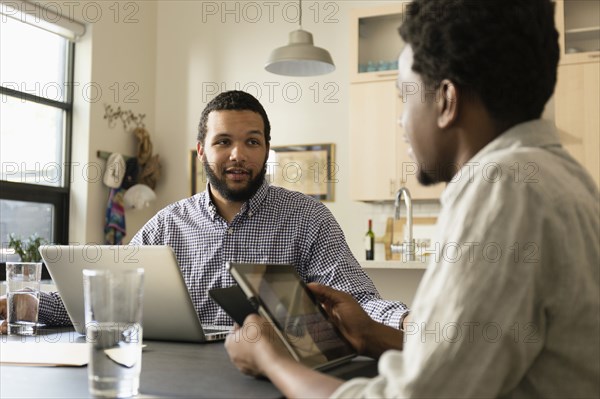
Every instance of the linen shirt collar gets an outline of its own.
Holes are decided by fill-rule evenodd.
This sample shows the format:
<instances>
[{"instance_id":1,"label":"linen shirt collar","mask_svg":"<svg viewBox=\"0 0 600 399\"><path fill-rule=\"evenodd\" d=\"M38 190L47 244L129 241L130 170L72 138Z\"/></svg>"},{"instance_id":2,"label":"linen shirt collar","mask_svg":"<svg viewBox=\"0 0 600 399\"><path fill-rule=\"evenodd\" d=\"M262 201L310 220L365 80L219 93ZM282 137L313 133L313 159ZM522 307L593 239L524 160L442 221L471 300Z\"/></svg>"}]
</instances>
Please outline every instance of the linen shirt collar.
<instances>
[{"instance_id":1,"label":"linen shirt collar","mask_svg":"<svg viewBox=\"0 0 600 399\"><path fill-rule=\"evenodd\" d=\"M558 132L553 122L541 119L537 119L526 122L517 124L498 136L484 147L464 165L447 185L440 198L442 207L446 207L452 205L455 200L466 187L474 174L480 173L480 169L484 167L485 160L492 154L505 150L514 150L527 147L534 148L546 148L556 146L561 146L560 142Z\"/></svg>"}]
</instances>

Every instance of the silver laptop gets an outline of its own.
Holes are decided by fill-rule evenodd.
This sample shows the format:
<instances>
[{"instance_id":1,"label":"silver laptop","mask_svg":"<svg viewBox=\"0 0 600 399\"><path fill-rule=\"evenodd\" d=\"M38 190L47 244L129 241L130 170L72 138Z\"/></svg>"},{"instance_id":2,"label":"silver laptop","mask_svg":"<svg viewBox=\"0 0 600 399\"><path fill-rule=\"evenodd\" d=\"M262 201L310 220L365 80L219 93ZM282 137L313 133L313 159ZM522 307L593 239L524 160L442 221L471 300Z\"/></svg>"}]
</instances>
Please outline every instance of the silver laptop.
<instances>
[{"instance_id":1,"label":"silver laptop","mask_svg":"<svg viewBox=\"0 0 600 399\"><path fill-rule=\"evenodd\" d=\"M173 251L169 246L115 246L93 245L46 245L39 248L40 253L49 272L57 288L76 331L81 334L85 334L84 300L83 293L83 269L122 270L144 268L143 319L144 338L158 340L196 342L212 341L225 339L232 326L202 326L199 320Z\"/></svg>"}]
</instances>

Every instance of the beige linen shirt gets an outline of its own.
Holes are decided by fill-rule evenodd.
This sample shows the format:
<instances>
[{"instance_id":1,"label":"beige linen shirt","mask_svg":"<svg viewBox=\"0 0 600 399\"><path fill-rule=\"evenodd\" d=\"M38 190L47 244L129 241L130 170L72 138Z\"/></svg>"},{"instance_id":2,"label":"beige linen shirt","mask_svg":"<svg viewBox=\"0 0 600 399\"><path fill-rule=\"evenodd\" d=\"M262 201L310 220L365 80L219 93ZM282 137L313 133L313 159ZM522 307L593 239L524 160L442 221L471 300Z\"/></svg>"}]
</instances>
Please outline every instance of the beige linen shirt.
<instances>
[{"instance_id":1,"label":"beige linen shirt","mask_svg":"<svg viewBox=\"0 0 600 399\"><path fill-rule=\"evenodd\" d=\"M600 201L597 187L580 165L561 147L555 127L549 122L537 120L515 126L491 142L466 164L448 185L441 198L442 207L437 226L437 253L431 261L417 292L412 313L412 322L406 328L404 352L388 351L379 360L379 376L373 379L355 379L344 384L334 393L334 397L597 397L600 393L600 231Z\"/></svg>"}]
</instances>

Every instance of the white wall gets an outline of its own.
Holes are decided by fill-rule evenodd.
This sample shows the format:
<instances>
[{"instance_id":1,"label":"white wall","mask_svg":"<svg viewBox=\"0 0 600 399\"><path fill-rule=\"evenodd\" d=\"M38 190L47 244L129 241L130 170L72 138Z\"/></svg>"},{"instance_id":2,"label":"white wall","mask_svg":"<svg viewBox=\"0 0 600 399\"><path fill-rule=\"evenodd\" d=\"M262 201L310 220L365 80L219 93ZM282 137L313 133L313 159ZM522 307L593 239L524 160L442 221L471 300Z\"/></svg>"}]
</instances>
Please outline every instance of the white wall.
<instances>
[{"instance_id":1,"label":"white wall","mask_svg":"<svg viewBox=\"0 0 600 399\"><path fill-rule=\"evenodd\" d=\"M120 123L111 128L104 118L104 103L146 114L145 123L154 141L156 136L154 107L156 95L156 3L143 1L112 2L96 1L73 2L69 1L45 1L46 5L52 10L85 23L87 32L76 44L75 58L73 144L73 174L70 210L70 242L75 243L102 243L104 219L109 190L101 181L106 162L96 156L97 151L119 152L125 155L135 155L136 140L131 133L125 131ZM154 204L148 210L126 212L127 240L156 212L158 204Z\"/></svg>"},{"instance_id":2,"label":"white wall","mask_svg":"<svg viewBox=\"0 0 600 399\"><path fill-rule=\"evenodd\" d=\"M201 111L217 90L243 88L257 96L265 107L272 125L272 146L283 145L332 142L336 144L336 162L339 166L334 202L326 203L340 223L352 250L359 259L364 259L363 239L368 218L374 218L376 235L383 235L386 217L392 215L391 205L369 205L351 201L348 194L350 185L348 148L349 114L349 9L355 7L370 7L391 2L348 1L326 2L304 1L304 28L314 35L315 45L329 49L337 68L335 72L321 77L288 78L268 73L263 68L270 51L287 43L289 31L297 29L297 2L263 2L159 1L157 5L157 87L156 116L157 146L166 157L165 179L161 183L160 201L166 204L188 195L190 178L187 151L195 147L196 130ZM378 248L376 257L383 259L383 248Z\"/></svg>"},{"instance_id":3,"label":"white wall","mask_svg":"<svg viewBox=\"0 0 600 399\"><path fill-rule=\"evenodd\" d=\"M348 155L349 105L349 9L356 7L370 7L393 2L387 1L304 1L304 29L313 33L316 45L329 50L337 66L336 72L320 77L288 78L268 73L262 68L271 50L287 44L289 31L297 29L297 3L292 1L271 2L225 1L162 1L88 2L78 3L76 18L88 23L88 32L77 45L77 62L76 81L82 84L92 82L102 88L102 100L92 102L80 95L76 100L74 135L74 162L105 164L96 157L96 150L117 151L133 155L135 142L120 126L110 129L103 118L105 101L147 115L146 124L152 136L155 152L160 154L163 168L156 192L159 198L148 210L127 212L128 239L160 208L190 194L189 150L195 147L197 126L202 109L217 91L241 88L257 95L267 110L272 124L272 145L282 145L333 142L336 146L336 162L339 167L334 202L326 203L340 223L357 258L364 259L363 240L368 218L373 218L376 235L383 235L386 218L394 212L390 204L362 204L349 199L349 163L361 160L350 160ZM82 178L79 174L74 181L71 209L71 242L101 242L108 189L101 182ZM134 83L139 90L134 97L137 103L124 103L127 83ZM422 205L422 213L429 215L437 210L437 205ZM111 99L115 82L122 89L118 101ZM97 20L93 12L99 4L103 15ZM383 248L377 247L376 259L383 259ZM118 16L114 4L119 4Z\"/></svg>"}]
</instances>

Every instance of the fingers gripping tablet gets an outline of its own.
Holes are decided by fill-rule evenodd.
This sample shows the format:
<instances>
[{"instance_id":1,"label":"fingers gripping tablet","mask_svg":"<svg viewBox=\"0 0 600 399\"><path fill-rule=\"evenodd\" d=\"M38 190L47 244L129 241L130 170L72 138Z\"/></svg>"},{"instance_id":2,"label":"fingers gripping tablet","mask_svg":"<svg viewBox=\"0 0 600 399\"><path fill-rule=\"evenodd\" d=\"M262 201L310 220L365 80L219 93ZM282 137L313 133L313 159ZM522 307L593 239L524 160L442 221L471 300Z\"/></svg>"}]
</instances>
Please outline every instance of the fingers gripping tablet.
<instances>
[{"instance_id":1,"label":"fingers gripping tablet","mask_svg":"<svg viewBox=\"0 0 600 399\"><path fill-rule=\"evenodd\" d=\"M322 369L349 360L356 355L355 351L342 335L328 319L326 314L299 276L292 265L227 263L228 269L244 293L246 298L256 299L258 303L258 313L274 325L275 330L289 351L295 359L310 367Z\"/></svg>"}]
</instances>

